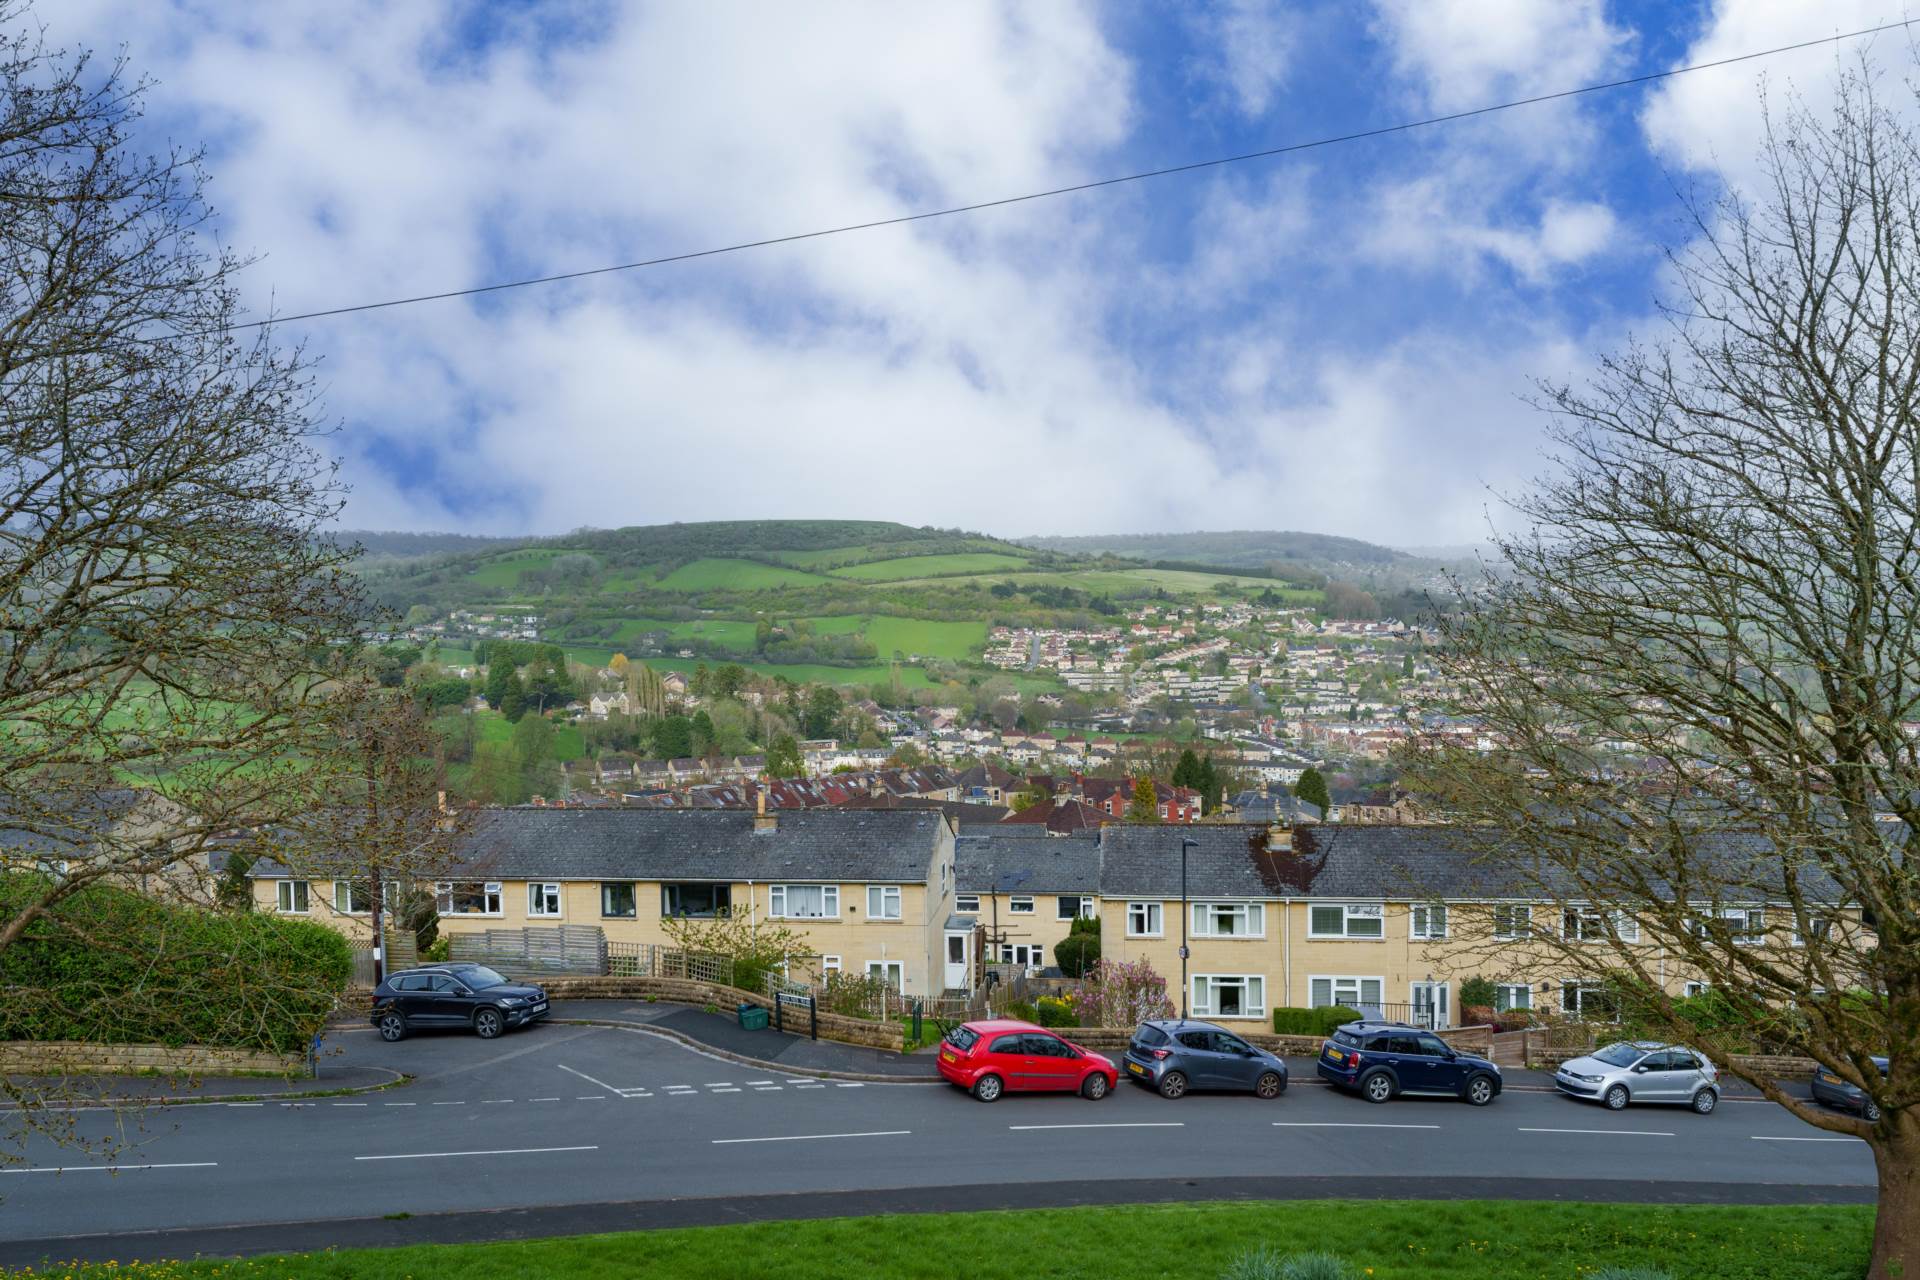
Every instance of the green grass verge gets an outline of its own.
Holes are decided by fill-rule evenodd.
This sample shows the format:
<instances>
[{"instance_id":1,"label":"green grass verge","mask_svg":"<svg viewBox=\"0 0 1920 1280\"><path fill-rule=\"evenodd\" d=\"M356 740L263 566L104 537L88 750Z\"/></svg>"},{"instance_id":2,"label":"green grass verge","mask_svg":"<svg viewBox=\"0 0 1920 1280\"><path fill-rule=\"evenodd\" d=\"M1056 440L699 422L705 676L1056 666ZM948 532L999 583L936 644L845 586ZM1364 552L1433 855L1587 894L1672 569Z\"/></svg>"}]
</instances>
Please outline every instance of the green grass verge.
<instances>
[{"instance_id":1,"label":"green grass verge","mask_svg":"<svg viewBox=\"0 0 1920 1280\"><path fill-rule=\"evenodd\" d=\"M1687 1280L1853 1280L1865 1272L1873 1215L1871 1208L1606 1205L1465 1201L1461 1202L1277 1202L1115 1207L783 1222L520 1242L336 1252L229 1261L53 1268L43 1273L84 1280L220 1277L232 1280L389 1280L433 1275L485 1280L564 1275L588 1280L645 1275L650 1280L699 1280L718 1275L784 1280L853 1275L870 1280L1092 1280L1214 1280L1237 1254L1263 1245L1282 1253L1322 1251L1341 1256L1369 1280L1576 1280L1607 1266L1647 1266Z\"/></svg>"}]
</instances>

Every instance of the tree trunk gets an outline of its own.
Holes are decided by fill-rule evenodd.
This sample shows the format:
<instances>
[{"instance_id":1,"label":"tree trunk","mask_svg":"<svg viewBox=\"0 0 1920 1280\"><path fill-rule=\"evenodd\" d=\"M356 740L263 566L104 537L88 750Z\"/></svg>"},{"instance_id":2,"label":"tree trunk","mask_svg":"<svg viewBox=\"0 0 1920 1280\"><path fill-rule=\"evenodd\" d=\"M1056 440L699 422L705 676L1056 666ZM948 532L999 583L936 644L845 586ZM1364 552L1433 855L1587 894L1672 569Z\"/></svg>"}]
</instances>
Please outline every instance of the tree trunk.
<instances>
[{"instance_id":1,"label":"tree trunk","mask_svg":"<svg viewBox=\"0 0 1920 1280\"><path fill-rule=\"evenodd\" d=\"M1890 1142L1876 1137L1872 1143L1877 1164L1879 1197L1868 1280L1920 1280L1920 1115L1908 1110L1889 1122L1896 1133Z\"/></svg>"}]
</instances>

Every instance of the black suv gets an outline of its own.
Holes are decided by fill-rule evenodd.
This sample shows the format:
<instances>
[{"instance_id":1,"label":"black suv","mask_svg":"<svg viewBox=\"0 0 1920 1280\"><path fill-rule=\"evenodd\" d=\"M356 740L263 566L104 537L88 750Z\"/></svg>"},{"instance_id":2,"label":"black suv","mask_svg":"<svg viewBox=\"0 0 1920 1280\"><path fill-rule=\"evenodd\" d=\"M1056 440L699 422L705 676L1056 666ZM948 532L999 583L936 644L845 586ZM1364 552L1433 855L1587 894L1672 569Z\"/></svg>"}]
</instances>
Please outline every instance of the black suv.
<instances>
[{"instance_id":1,"label":"black suv","mask_svg":"<svg viewBox=\"0 0 1920 1280\"><path fill-rule=\"evenodd\" d=\"M411 969L389 975L374 991L371 1021L386 1041L399 1041L413 1029L432 1027L471 1027L483 1040L497 1037L507 1029L545 1018L550 1007L546 993L537 986L514 984L487 966L471 963L454 963Z\"/></svg>"},{"instance_id":2,"label":"black suv","mask_svg":"<svg viewBox=\"0 0 1920 1280\"><path fill-rule=\"evenodd\" d=\"M1457 1052L1432 1032L1400 1023L1362 1021L1342 1025L1324 1043L1316 1064L1319 1076L1338 1087L1356 1089L1371 1102L1383 1103L1400 1094L1458 1097L1475 1106L1488 1104L1502 1089L1500 1067L1485 1059Z\"/></svg>"}]
</instances>

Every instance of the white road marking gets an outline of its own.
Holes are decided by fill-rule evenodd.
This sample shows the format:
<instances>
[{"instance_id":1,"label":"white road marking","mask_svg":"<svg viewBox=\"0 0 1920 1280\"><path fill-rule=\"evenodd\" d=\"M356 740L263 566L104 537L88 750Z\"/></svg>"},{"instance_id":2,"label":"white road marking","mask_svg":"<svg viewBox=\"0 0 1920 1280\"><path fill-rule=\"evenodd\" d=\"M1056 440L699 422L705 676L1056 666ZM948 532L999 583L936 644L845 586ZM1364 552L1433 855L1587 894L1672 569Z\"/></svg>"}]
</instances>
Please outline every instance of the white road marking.
<instances>
[{"instance_id":1,"label":"white road marking","mask_svg":"<svg viewBox=\"0 0 1920 1280\"><path fill-rule=\"evenodd\" d=\"M706 1082L704 1087L717 1088L732 1087L732 1082Z\"/></svg>"},{"instance_id":2,"label":"white road marking","mask_svg":"<svg viewBox=\"0 0 1920 1280\"><path fill-rule=\"evenodd\" d=\"M618 1089L604 1082L564 1064L557 1064L560 1069L610 1092L619 1093Z\"/></svg>"},{"instance_id":3,"label":"white road marking","mask_svg":"<svg viewBox=\"0 0 1920 1280\"><path fill-rule=\"evenodd\" d=\"M560 1153L599 1150L598 1146L569 1146L561 1147L522 1149L506 1149L355 1156L354 1161L375 1161L525 1154Z\"/></svg>"},{"instance_id":4,"label":"white road marking","mask_svg":"<svg viewBox=\"0 0 1920 1280\"><path fill-rule=\"evenodd\" d=\"M1855 1137L1783 1137L1754 1135L1751 1140L1764 1141L1793 1142L1859 1142L1865 1140Z\"/></svg>"},{"instance_id":5,"label":"white road marking","mask_svg":"<svg viewBox=\"0 0 1920 1280\"><path fill-rule=\"evenodd\" d=\"M839 1082L837 1087L846 1088L859 1088L864 1087L862 1083L856 1082Z\"/></svg>"},{"instance_id":6,"label":"white road marking","mask_svg":"<svg viewBox=\"0 0 1920 1280\"><path fill-rule=\"evenodd\" d=\"M453 1106L468 1105L463 1099L459 1101L440 1101L432 1103L433 1106Z\"/></svg>"},{"instance_id":7,"label":"white road marking","mask_svg":"<svg viewBox=\"0 0 1920 1280\"><path fill-rule=\"evenodd\" d=\"M382 1105L389 1107L411 1107L417 1104L413 1102L387 1102Z\"/></svg>"},{"instance_id":8,"label":"white road marking","mask_svg":"<svg viewBox=\"0 0 1920 1280\"><path fill-rule=\"evenodd\" d=\"M605 1095L577 1095L574 1100L605 1100Z\"/></svg>"},{"instance_id":9,"label":"white road marking","mask_svg":"<svg viewBox=\"0 0 1920 1280\"><path fill-rule=\"evenodd\" d=\"M1114 1122L1106 1123L1027 1125L1008 1125L1009 1130L1018 1131L1088 1129L1106 1129L1152 1127L1185 1127L1184 1122Z\"/></svg>"},{"instance_id":10,"label":"white road marking","mask_svg":"<svg viewBox=\"0 0 1920 1280\"><path fill-rule=\"evenodd\" d=\"M1532 1128L1522 1127L1517 1131L1540 1133L1599 1135L1606 1136L1653 1136L1674 1137L1675 1133L1662 1131L1642 1131L1547 1128Z\"/></svg>"},{"instance_id":11,"label":"white road marking","mask_svg":"<svg viewBox=\"0 0 1920 1280\"><path fill-rule=\"evenodd\" d=\"M363 1108L368 1106L369 1104L362 1102L336 1102L331 1104L333 1107L356 1107Z\"/></svg>"},{"instance_id":12,"label":"white road marking","mask_svg":"<svg viewBox=\"0 0 1920 1280\"><path fill-rule=\"evenodd\" d=\"M509 1097L504 1099L485 1099L481 1100L481 1105L511 1104L514 1100Z\"/></svg>"},{"instance_id":13,"label":"white road marking","mask_svg":"<svg viewBox=\"0 0 1920 1280\"><path fill-rule=\"evenodd\" d=\"M726 1094L743 1092L739 1087L721 1087L719 1088L714 1088L710 1091L715 1094Z\"/></svg>"},{"instance_id":14,"label":"white road marking","mask_svg":"<svg viewBox=\"0 0 1920 1280\"><path fill-rule=\"evenodd\" d=\"M1438 1125L1420 1124L1338 1122L1272 1122L1273 1127L1305 1127L1310 1128L1327 1127L1381 1129L1408 1129L1437 1130L1442 1127Z\"/></svg>"},{"instance_id":15,"label":"white road marking","mask_svg":"<svg viewBox=\"0 0 1920 1280\"><path fill-rule=\"evenodd\" d=\"M539 1097L530 1099L530 1101L535 1103L548 1102L557 1102L561 1100L558 1096L554 1097Z\"/></svg>"},{"instance_id":16,"label":"white road marking","mask_svg":"<svg viewBox=\"0 0 1920 1280\"><path fill-rule=\"evenodd\" d=\"M776 1082L769 1080L750 1080L743 1083L749 1086L765 1086L774 1084Z\"/></svg>"},{"instance_id":17,"label":"white road marking","mask_svg":"<svg viewBox=\"0 0 1920 1280\"><path fill-rule=\"evenodd\" d=\"M797 1089L825 1089L827 1086L823 1084L812 1083L806 1084L798 1084L794 1086Z\"/></svg>"},{"instance_id":18,"label":"white road marking","mask_svg":"<svg viewBox=\"0 0 1920 1280\"><path fill-rule=\"evenodd\" d=\"M765 1086L755 1086L754 1091L759 1092L782 1091L784 1086L774 1085L767 1085Z\"/></svg>"},{"instance_id":19,"label":"white road marking","mask_svg":"<svg viewBox=\"0 0 1920 1280\"><path fill-rule=\"evenodd\" d=\"M0 1169L0 1174L71 1173L96 1171L114 1173L120 1173L168 1169L217 1167L217 1162L183 1162L177 1163L143 1164L127 1165L43 1167Z\"/></svg>"},{"instance_id":20,"label":"white road marking","mask_svg":"<svg viewBox=\"0 0 1920 1280\"><path fill-rule=\"evenodd\" d=\"M829 1134L775 1136L710 1140L715 1145L726 1145L752 1143L873 1137L884 1136L905 1136L912 1132L905 1130L896 1131L876 1131Z\"/></svg>"},{"instance_id":21,"label":"white road marking","mask_svg":"<svg viewBox=\"0 0 1920 1280\"><path fill-rule=\"evenodd\" d=\"M229 1102L224 1104L229 1107L242 1108L254 1108L263 1107L265 1104L261 1102Z\"/></svg>"}]
</instances>

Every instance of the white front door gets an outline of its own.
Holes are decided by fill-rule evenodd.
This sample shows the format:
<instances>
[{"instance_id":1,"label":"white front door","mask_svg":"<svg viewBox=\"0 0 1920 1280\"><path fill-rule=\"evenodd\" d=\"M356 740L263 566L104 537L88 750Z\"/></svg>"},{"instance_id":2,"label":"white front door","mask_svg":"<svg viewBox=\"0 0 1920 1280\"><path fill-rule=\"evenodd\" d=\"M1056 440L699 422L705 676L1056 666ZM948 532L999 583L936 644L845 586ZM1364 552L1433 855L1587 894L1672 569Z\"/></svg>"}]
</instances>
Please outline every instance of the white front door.
<instances>
[{"instance_id":1,"label":"white front door","mask_svg":"<svg viewBox=\"0 0 1920 1280\"><path fill-rule=\"evenodd\" d=\"M961 932L950 932L945 935L945 954L944 987L951 990L970 990L968 957L969 935Z\"/></svg>"},{"instance_id":2,"label":"white front door","mask_svg":"<svg viewBox=\"0 0 1920 1280\"><path fill-rule=\"evenodd\" d=\"M1431 1029L1437 1029L1450 1026L1449 986L1445 983L1417 982L1411 988L1414 1024Z\"/></svg>"}]
</instances>

